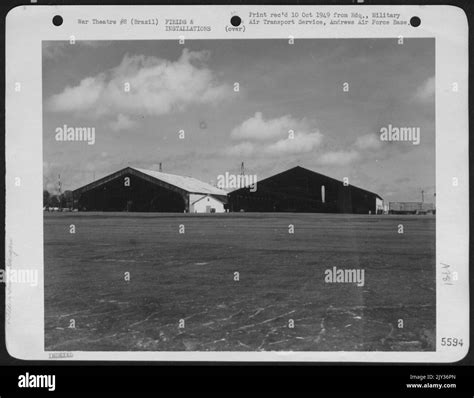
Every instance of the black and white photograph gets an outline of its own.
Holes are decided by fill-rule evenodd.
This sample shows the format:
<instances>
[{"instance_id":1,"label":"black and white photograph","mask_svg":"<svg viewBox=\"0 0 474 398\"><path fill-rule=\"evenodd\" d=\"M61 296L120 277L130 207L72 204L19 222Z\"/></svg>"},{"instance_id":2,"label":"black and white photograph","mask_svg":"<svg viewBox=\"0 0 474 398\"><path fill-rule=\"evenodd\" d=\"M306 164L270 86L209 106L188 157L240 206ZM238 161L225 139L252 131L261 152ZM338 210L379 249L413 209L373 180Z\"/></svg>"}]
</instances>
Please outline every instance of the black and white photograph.
<instances>
[{"instance_id":1,"label":"black and white photograph","mask_svg":"<svg viewBox=\"0 0 474 398\"><path fill-rule=\"evenodd\" d=\"M291 44L291 39L201 40L138 40L42 41L44 281L44 346L46 351L436 351L436 301L435 70L435 39L427 38L300 39Z\"/></svg>"},{"instance_id":2,"label":"black and white photograph","mask_svg":"<svg viewBox=\"0 0 474 398\"><path fill-rule=\"evenodd\" d=\"M240 4L129 4L104 0L98 5L81 5L65 0L60 4L33 2L8 9L5 18L5 264L0 269L0 339L1 395L41 392L198 392L310 392L394 392L472 394L472 302L470 182L469 89L472 78L469 47L474 6L422 2L415 5L361 0L274 5Z\"/></svg>"}]
</instances>

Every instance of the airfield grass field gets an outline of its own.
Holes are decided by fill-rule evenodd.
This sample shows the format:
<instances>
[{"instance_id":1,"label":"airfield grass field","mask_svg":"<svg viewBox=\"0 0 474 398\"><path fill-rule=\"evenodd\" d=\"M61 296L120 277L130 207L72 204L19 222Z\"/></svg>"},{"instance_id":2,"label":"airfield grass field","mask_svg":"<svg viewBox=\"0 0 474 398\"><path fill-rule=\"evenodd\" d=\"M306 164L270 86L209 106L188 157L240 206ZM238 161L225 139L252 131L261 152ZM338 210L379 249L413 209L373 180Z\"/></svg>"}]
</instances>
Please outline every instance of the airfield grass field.
<instances>
[{"instance_id":1,"label":"airfield grass field","mask_svg":"<svg viewBox=\"0 0 474 398\"><path fill-rule=\"evenodd\" d=\"M44 213L45 349L52 351L279 351L429 351L435 349L436 298L435 293L435 216L411 216L277 213L176 214L126 213ZM365 269L365 285L360 287L352 283L325 283L325 270L334 268ZM398 234L398 224L404 224L404 234ZM289 234L289 224L294 225L294 234ZM75 225L75 234L70 233L70 224ZM179 233L180 225L184 225L184 233ZM184 328L179 327L180 320L184 320ZM128 271L131 280L124 280ZM239 281L234 280L238 271Z\"/></svg>"}]
</instances>

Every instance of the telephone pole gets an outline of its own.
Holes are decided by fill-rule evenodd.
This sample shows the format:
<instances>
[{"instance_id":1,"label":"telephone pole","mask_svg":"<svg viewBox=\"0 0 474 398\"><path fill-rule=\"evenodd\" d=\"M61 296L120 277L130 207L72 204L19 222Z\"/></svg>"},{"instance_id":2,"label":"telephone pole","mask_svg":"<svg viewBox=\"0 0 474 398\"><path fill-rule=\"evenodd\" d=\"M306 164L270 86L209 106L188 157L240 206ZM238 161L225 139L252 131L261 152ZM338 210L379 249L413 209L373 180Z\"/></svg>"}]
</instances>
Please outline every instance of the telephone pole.
<instances>
[{"instance_id":1,"label":"telephone pole","mask_svg":"<svg viewBox=\"0 0 474 398\"><path fill-rule=\"evenodd\" d=\"M59 208L61 211L62 207L61 198L62 193L61 178L60 174L58 174L58 184L59 200Z\"/></svg>"}]
</instances>

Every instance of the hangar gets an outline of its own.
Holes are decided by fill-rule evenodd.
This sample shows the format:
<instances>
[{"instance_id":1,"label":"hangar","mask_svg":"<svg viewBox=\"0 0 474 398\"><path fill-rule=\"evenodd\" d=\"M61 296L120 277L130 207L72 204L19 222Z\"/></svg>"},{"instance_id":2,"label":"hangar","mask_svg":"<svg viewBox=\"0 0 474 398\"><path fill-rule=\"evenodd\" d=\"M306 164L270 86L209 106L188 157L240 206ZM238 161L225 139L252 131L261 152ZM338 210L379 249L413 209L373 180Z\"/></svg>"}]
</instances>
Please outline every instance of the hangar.
<instances>
[{"instance_id":1,"label":"hangar","mask_svg":"<svg viewBox=\"0 0 474 398\"><path fill-rule=\"evenodd\" d=\"M146 212L181 212L204 213L215 213L224 212L227 201L227 192L195 178L132 167L127 167L88 184L73 191L74 207L82 211L123 211Z\"/></svg>"},{"instance_id":2,"label":"hangar","mask_svg":"<svg viewBox=\"0 0 474 398\"><path fill-rule=\"evenodd\" d=\"M345 185L340 181L298 166L258 182L256 191L252 193L249 187L236 190L229 193L229 202L228 206L230 211L263 212L307 212L336 213L377 214L383 212L383 200L378 194L350 185Z\"/></svg>"}]
</instances>

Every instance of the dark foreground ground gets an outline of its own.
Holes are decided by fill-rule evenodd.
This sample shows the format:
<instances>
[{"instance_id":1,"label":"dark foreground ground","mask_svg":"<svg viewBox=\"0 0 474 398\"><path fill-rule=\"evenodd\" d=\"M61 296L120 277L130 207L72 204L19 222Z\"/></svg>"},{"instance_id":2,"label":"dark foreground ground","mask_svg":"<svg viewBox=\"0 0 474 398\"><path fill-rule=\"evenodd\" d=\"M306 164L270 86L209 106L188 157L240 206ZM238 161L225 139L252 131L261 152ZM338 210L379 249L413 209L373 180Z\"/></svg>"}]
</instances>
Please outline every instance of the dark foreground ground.
<instances>
[{"instance_id":1,"label":"dark foreground ground","mask_svg":"<svg viewBox=\"0 0 474 398\"><path fill-rule=\"evenodd\" d=\"M348 351L357 350L410 351L435 350L435 218L431 216L389 216L309 214L275 214L241 213L198 215L187 215L124 213L46 213L44 223L45 255L45 346L47 350L108 351L149 350L158 351L257 350ZM361 268L365 270L365 285L324 283L324 271L334 266L341 268ZM288 234L288 224L295 225L295 234ZM404 234L397 234L398 224L404 224ZM76 234L69 234L70 224L75 224ZM185 234L179 234L179 224L184 224ZM234 281L234 272L239 272L240 281ZM130 272L130 281L123 280L126 272ZM180 319L184 321L184 328L179 328ZM69 328L72 319L76 328Z\"/></svg>"}]
</instances>

